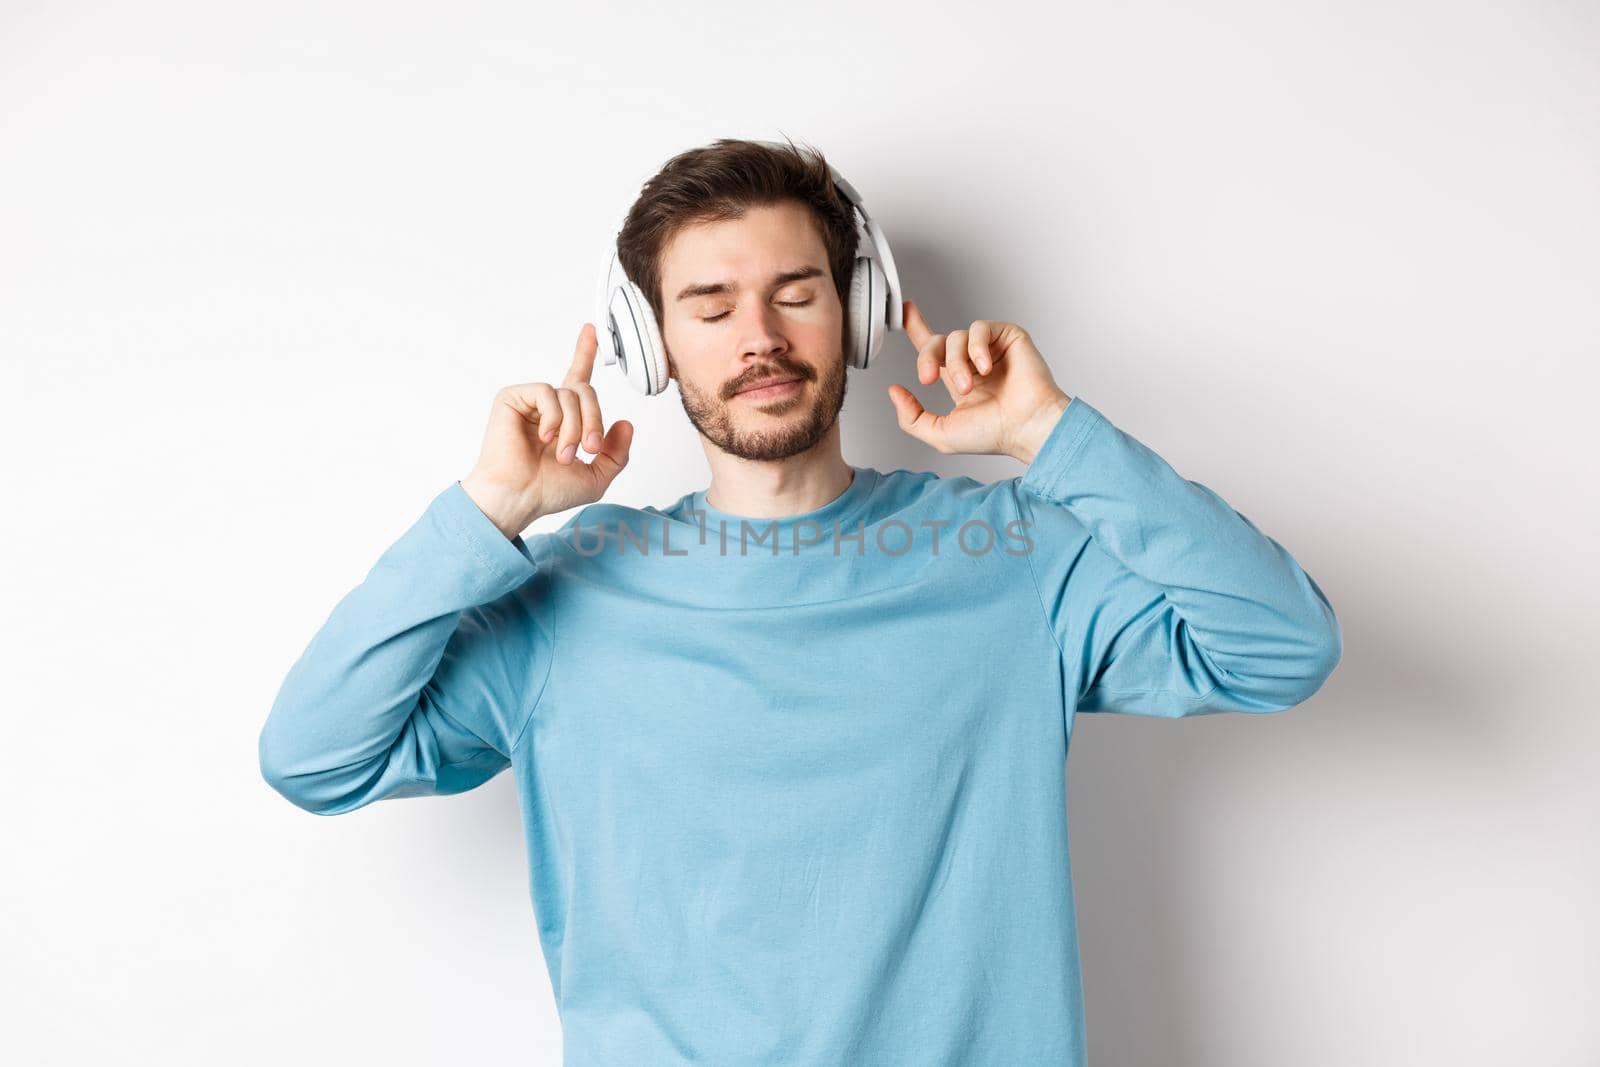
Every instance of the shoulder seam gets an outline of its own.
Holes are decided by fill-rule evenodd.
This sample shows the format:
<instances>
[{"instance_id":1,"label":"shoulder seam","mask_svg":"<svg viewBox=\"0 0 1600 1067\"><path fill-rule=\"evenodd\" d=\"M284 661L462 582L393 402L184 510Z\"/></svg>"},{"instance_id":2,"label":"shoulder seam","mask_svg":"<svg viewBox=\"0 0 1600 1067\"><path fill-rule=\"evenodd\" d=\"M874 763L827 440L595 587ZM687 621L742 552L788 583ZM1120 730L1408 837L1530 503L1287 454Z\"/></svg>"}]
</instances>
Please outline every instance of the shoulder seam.
<instances>
[{"instance_id":1,"label":"shoulder seam","mask_svg":"<svg viewBox=\"0 0 1600 1067\"><path fill-rule=\"evenodd\" d=\"M507 756L513 758L527 733L551 677L556 653L557 627L551 624L546 627L550 635L549 648L546 660L544 675L535 694L522 716L522 721L511 741ZM547 537L535 536L538 556L534 581L547 576L545 565L550 543ZM532 617L531 621L536 628L545 625L538 617Z\"/></svg>"},{"instance_id":2,"label":"shoulder seam","mask_svg":"<svg viewBox=\"0 0 1600 1067\"><path fill-rule=\"evenodd\" d=\"M1072 724L1079 698L1075 683L1071 684L1072 692L1067 692L1069 682L1065 677L1068 659L1064 648L1054 630L1031 557L1033 548L1024 553L1024 560L1039 607L1041 624L1058 651L1057 669L1062 678L1062 724L1065 743L1070 746ZM1011 501L1018 520L1032 525L1022 514L1021 487L1021 476L1009 478Z\"/></svg>"},{"instance_id":3,"label":"shoulder seam","mask_svg":"<svg viewBox=\"0 0 1600 1067\"><path fill-rule=\"evenodd\" d=\"M1037 602L1041 610L1040 618L1054 645L1065 659L1065 651L1051 624L1048 608L1045 604L1037 576L1031 560L1031 551L1023 553L1032 585L1035 591ZM1021 502L1017 498L1019 479L1013 477L1011 481L1013 488L1011 493L1013 508L1018 520L1032 525L1023 515Z\"/></svg>"}]
</instances>

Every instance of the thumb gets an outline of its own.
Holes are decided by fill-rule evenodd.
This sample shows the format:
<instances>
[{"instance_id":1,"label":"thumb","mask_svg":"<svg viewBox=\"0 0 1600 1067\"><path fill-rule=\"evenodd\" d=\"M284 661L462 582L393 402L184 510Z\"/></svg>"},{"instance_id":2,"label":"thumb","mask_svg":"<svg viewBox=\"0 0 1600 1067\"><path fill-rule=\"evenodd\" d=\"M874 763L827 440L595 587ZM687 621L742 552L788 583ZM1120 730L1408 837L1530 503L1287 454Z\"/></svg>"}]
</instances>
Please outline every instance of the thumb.
<instances>
[{"instance_id":1,"label":"thumb","mask_svg":"<svg viewBox=\"0 0 1600 1067\"><path fill-rule=\"evenodd\" d=\"M630 421L620 419L613 423L601 443L601 449L589 463L590 468L598 475L602 491L609 486L628 462L634 428Z\"/></svg>"},{"instance_id":2,"label":"thumb","mask_svg":"<svg viewBox=\"0 0 1600 1067\"><path fill-rule=\"evenodd\" d=\"M906 388L897 384L889 386L889 396L895 407L897 420L900 429L931 447L942 451L941 418L927 411L916 397Z\"/></svg>"}]
</instances>

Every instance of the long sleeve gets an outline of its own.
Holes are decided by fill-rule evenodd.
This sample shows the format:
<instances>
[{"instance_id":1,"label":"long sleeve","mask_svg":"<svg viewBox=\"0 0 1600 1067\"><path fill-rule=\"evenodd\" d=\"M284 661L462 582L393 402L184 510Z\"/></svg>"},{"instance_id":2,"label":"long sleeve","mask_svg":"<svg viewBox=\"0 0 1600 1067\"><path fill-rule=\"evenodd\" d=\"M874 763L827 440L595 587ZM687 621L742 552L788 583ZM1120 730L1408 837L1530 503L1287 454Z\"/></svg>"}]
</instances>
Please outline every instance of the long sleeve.
<instances>
[{"instance_id":1,"label":"long sleeve","mask_svg":"<svg viewBox=\"0 0 1600 1067\"><path fill-rule=\"evenodd\" d=\"M538 554L519 537L509 541L456 482L436 496L416 523L382 555L361 584L343 597L286 676L259 737L259 764L266 782L297 806L321 815L340 814L385 798L459 793L483 783L509 766L510 755L548 674L552 640L538 616Z\"/></svg>"},{"instance_id":2,"label":"long sleeve","mask_svg":"<svg viewBox=\"0 0 1600 1067\"><path fill-rule=\"evenodd\" d=\"M1028 555L1048 624L1055 634L1075 709L1173 717L1211 713L1280 711L1304 701L1319 689L1342 657L1342 632L1328 598L1288 552L1204 485L1183 478L1157 454L1118 428L1082 399L1074 396L1023 476L1013 479L1019 510L1033 545Z\"/></svg>"}]
</instances>

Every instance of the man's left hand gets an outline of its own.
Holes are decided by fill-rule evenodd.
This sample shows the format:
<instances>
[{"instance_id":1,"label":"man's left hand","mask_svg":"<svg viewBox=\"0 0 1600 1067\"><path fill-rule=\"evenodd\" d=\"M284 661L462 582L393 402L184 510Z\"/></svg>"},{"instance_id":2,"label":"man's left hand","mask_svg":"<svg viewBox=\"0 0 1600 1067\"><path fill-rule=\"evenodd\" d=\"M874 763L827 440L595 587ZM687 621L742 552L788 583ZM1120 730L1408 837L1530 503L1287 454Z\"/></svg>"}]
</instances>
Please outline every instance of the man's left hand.
<instances>
[{"instance_id":1,"label":"man's left hand","mask_svg":"<svg viewBox=\"0 0 1600 1067\"><path fill-rule=\"evenodd\" d=\"M943 416L927 411L910 391L897 383L888 387L901 429L944 454L1003 454L1029 464L1072 398L1056 385L1049 367L1025 330L1015 323L979 319L968 328L945 334L933 334L913 301L904 301L904 327L917 352L917 379L926 386L939 377L949 391L956 408Z\"/></svg>"}]
</instances>

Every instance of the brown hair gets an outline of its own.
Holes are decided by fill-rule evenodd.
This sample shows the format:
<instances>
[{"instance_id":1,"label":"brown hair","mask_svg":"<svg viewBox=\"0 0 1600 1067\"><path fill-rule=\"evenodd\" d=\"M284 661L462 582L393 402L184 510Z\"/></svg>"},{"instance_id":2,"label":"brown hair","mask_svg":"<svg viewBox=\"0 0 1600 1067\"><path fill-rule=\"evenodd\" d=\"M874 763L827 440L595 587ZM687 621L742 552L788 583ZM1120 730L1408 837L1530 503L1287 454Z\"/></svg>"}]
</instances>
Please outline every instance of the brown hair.
<instances>
[{"instance_id":1,"label":"brown hair","mask_svg":"<svg viewBox=\"0 0 1600 1067\"><path fill-rule=\"evenodd\" d=\"M845 310L845 338L849 336L848 283L856 254L857 232L851 205L833 181L826 158L811 145L804 152L786 137L786 147L772 147L752 141L722 138L709 145L685 151L671 158L643 187L617 235L618 258L623 269L645 294L658 323L664 322L659 255L673 235L688 224L743 218L746 208L793 200L809 208L820 232L841 304Z\"/></svg>"}]
</instances>

